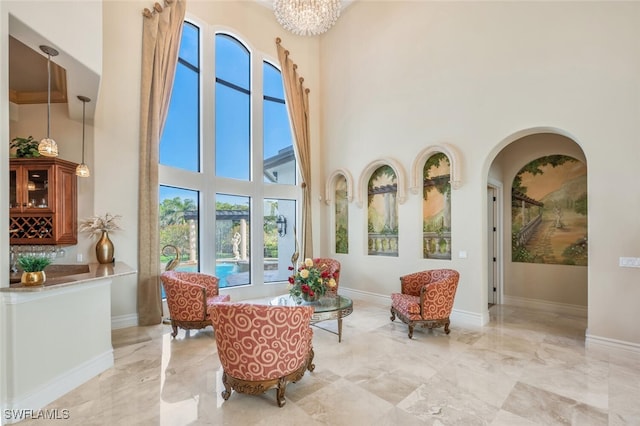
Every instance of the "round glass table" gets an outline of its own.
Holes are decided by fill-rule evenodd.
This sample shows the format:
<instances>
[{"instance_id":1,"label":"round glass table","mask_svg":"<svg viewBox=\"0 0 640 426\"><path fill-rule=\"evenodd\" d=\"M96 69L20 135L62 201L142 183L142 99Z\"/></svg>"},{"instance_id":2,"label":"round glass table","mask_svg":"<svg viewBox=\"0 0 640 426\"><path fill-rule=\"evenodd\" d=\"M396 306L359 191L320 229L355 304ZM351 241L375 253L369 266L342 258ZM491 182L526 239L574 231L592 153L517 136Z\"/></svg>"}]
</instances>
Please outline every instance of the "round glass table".
<instances>
[{"instance_id":1,"label":"round glass table","mask_svg":"<svg viewBox=\"0 0 640 426\"><path fill-rule=\"evenodd\" d=\"M322 296L317 302L303 302L299 303L288 294L274 297L270 302L270 305L281 306L297 306L302 305L311 306L315 309L311 319L311 325L323 321L336 319L338 326L338 333L323 328L323 330L331 332L338 335L339 342L341 342L342 330L342 319L353 312L353 303L351 299L347 297L339 295L331 296Z\"/></svg>"}]
</instances>

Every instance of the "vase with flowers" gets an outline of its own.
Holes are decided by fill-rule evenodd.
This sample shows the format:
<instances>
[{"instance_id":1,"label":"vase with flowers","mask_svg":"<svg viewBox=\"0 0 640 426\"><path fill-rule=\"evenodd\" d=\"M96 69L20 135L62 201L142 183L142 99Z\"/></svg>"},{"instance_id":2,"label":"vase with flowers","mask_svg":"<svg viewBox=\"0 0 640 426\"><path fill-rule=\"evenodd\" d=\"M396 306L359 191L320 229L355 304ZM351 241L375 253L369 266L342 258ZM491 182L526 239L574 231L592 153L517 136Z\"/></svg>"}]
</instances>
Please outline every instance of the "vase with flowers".
<instances>
[{"instance_id":1,"label":"vase with flowers","mask_svg":"<svg viewBox=\"0 0 640 426\"><path fill-rule=\"evenodd\" d=\"M103 216L98 215L87 218L80 222L79 230L89 234L91 238L100 236L95 247L97 260L101 264L106 264L113 263L114 259L114 246L109 237L109 232L113 232L121 229L118 223L122 216L107 213Z\"/></svg>"},{"instance_id":2,"label":"vase with flowers","mask_svg":"<svg viewBox=\"0 0 640 426\"><path fill-rule=\"evenodd\" d=\"M298 267L292 266L288 269L295 272L289 278L289 292L292 298L299 303L303 301L308 302L314 302L324 295L327 289L331 289L336 287L336 281L334 275L325 269L322 265L318 265L313 259L308 258Z\"/></svg>"}]
</instances>

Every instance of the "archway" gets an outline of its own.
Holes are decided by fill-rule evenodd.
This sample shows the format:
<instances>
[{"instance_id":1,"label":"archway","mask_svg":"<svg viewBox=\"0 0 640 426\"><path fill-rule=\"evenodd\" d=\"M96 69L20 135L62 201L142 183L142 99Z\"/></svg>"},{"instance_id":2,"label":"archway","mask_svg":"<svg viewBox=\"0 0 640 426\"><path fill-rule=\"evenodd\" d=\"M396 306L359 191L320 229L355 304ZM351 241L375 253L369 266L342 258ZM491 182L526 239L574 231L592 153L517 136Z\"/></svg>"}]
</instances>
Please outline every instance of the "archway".
<instances>
[{"instance_id":1,"label":"archway","mask_svg":"<svg viewBox=\"0 0 640 426\"><path fill-rule=\"evenodd\" d=\"M526 205L535 206L540 215L537 219L548 218L546 210L555 209L557 215L570 214L574 217L579 215L568 208L577 209L569 202L558 204L559 196L584 189L586 204L586 175L579 188L576 183L560 183L546 193L537 192L535 197L529 197L524 194L518 194L520 213L512 207L512 192L515 178L524 166L531 164L543 165L540 173L554 167L548 162L556 156L572 158L587 167L586 155L576 140L564 131L548 128L536 128L521 131L507 137L494 149L492 158L488 161L486 170L487 182L487 239L486 243L489 268L488 279L488 299L491 303L491 287L497 282L497 302L587 317L588 295L587 266L557 255L551 261L542 255L531 256L534 260L516 257L512 249L517 244L512 241L514 228L519 228L512 218L519 213L524 221ZM536 232L541 233L541 229L547 229L545 244L575 244L575 227L572 222L564 226L557 216L555 226L540 226ZM583 221L587 222L586 209L582 209ZM495 215L489 215L491 204L496 210ZM496 243L492 250L490 242L494 235ZM586 226L583 244L587 245ZM495 194L497 204L490 198ZM497 234L491 233L494 226ZM495 226L489 221L496 220Z\"/></svg>"}]
</instances>

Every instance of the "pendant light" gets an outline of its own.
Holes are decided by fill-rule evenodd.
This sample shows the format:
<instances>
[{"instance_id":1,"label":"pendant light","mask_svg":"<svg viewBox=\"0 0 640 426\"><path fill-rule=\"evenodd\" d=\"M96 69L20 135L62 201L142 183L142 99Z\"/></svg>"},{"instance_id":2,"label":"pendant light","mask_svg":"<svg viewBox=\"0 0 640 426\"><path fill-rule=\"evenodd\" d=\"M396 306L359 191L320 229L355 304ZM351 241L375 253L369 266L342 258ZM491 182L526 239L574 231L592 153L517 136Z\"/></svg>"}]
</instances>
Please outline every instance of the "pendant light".
<instances>
[{"instance_id":1,"label":"pendant light","mask_svg":"<svg viewBox=\"0 0 640 426\"><path fill-rule=\"evenodd\" d=\"M47 72L48 70L48 83L47 114L47 137L40 141L38 147L38 151L41 155L49 157L58 157L58 147L56 142L50 136L50 119L51 97L51 56L56 56L60 53L52 47L41 45L40 49L48 55Z\"/></svg>"},{"instance_id":2,"label":"pendant light","mask_svg":"<svg viewBox=\"0 0 640 426\"><path fill-rule=\"evenodd\" d=\"M88 97L80 95L79 94L78 99L83 102L83 121L82 144L82 163L76 167L76 175L80 177L90 177L90 171L88 167L85 163L85 123L86 103L92 101Z\"/></svg>"}]
</instances>

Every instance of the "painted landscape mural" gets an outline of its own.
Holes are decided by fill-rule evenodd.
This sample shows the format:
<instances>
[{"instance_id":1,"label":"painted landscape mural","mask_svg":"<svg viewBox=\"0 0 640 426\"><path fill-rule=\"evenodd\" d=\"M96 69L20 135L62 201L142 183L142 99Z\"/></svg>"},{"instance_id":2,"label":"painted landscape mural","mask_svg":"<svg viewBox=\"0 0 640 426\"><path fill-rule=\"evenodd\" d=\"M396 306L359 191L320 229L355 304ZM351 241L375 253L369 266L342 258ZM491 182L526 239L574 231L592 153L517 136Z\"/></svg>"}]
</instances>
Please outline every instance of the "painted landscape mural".
<instances>
[{"instance_id":1,"label":"painted landscape mural","mask_svg":"<svg viewBox=\"0 0 640 426\"><path fill-rule=\"evenodd\" d=\"M575 265L584 266L588 265L587 248L587 165L572 157L561 155L553 155L539 158L525 165L518 173L514 179L512 187L512 261L518 262Z\"/></svg>"},{"instance_id":2,"label":"painted landscape mural","mask_svg":"<svg viewBox=\"0 0 640 426\"><path fill-rule=\"evenodd\" d=\"M448 157L442 153L437 153L428 158L423 169L423 258L451 259L451 206L450 163Z\"/></svg>"},{"instance_id":3,"label":"painted landscape mural","mask_svg":"<svg viewBox=\"0 0 640 426\"><path fill-rule=\"evenodd\" d=\"M335 253L347 254L349 249L348 242L348 205L347 182L346 178L341 175L336 179L335 194Z\"/></svg>"},{"instance_id":4,"label":"painted landscape mural","mask_svg":"<svg viewBox=\"0 0 640 426\"><path fill-rule=\"evenodd\" d=\"M386 165L378 168L374 171L368 183L368 254L372 255L387 256L398 256L397 190L397 179L396 174L392 167Z\"/></svg>"}]
</instances>

